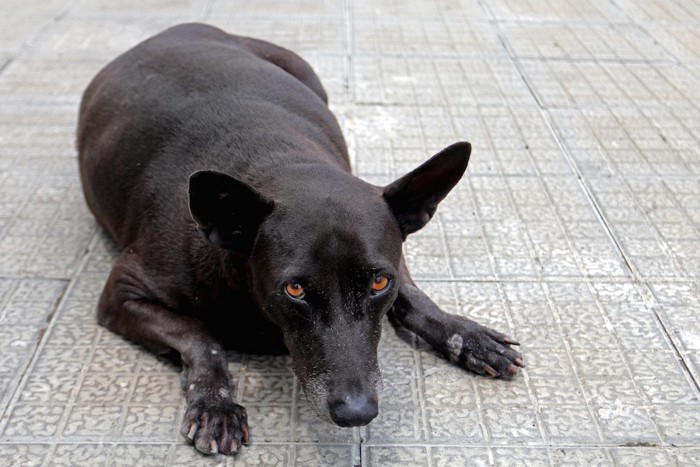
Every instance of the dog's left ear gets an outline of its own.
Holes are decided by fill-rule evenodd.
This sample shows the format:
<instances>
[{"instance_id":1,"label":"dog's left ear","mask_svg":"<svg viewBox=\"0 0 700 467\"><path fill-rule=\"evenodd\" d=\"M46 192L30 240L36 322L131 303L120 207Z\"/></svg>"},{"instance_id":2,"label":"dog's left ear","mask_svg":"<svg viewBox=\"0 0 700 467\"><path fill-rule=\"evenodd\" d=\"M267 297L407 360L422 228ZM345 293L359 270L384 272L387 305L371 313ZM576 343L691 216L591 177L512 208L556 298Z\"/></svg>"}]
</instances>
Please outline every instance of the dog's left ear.
<instances>
[{"instance_id":1,"label":"dog's left ear","mask_svg":"<svg viewBox=\"0 0 700 467\"><path fill-rule=\"evenodd\" d=\"M417 168L384 188L383 195L398 221L404 239L410 234L424 227L434 214L438 205L461 178L466 169L471 151L471 145L467 142L458 142L448 147L437 154Z\"/></svg>"},{"instance_id":2,"label":"dog's left ear","mask_svg":"<svg viewBox=\"0 0 700 467\"><path fill-rule=\"evenodd\" d=\"M234 252L243 256L250 255L259 226L268 214L272 211L274 204L269 200L249 185L226 174L214 171L198 171L190 176L189 185L189 204L192 217L198 225L198 229L204 238L214 245Z\"/></svg>"}]
</instances>

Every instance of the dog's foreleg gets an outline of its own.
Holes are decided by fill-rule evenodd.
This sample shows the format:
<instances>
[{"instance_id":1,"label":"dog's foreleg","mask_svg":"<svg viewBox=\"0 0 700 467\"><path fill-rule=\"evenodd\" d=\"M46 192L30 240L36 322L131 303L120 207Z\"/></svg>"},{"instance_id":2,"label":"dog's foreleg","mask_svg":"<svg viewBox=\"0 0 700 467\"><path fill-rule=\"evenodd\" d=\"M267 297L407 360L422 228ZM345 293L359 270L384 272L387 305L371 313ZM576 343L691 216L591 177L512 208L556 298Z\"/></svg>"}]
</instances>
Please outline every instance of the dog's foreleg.
<instances>
[{"instance_id":1,"label":"dog's foreleg","mask_svg":"<svg viewBox=\"0 0 700 467\"><path fill-rule=\"evenodd\" d=\"M510 346L519 344L500 332L490 329L464 317L447 313L441 309L423 292L413 283L404 264L402 265L400 289L397 297L389 313L394 321L422 338L447 359L462 367L480 374L488 374L495 377L512 377L524 364L520 354Z\"/></svg>"},{"instance_id":2,"label":"dog's foreleg","mask_svg":"<svg viewBox=\"0 0 700 467\"><path fill-rule=\"evenodd\" d=\"M220 452L227 454L235 453L241 443L245 444L248 440L247 414L244 408L233 401L233 385L228 370L225 352L210 334L202 322L192 317L177 313L150 297L144 285L149 282L144 276L135 255L125 253L116 261L98 304L98 321L110 330L157 352L177 351L180 355L183 367L183 387L186 392L187 407L180 432L194 444L199 451L209 454Z\"/></svg>"}]
</instances>

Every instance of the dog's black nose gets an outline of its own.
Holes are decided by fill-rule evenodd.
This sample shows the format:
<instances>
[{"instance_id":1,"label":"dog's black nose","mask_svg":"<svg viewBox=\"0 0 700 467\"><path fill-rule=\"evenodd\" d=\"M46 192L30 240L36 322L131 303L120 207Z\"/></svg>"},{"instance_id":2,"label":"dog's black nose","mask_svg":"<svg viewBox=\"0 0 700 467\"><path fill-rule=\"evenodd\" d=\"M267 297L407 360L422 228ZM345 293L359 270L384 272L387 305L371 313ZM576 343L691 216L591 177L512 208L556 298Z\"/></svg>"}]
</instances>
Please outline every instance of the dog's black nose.
<instances>
[{"instance_id":1,"label":"dog's black nose","mask_svg":"<svg viewBox=\"0 0 700 467\"><path fill-rule=\"evenodd\" d=\"M378 405L376 397L370 397L366 394L357 394L353 395L347 395L343 398L334 400L329 403L329 409L332 420L338 425L342 427L364 426L377 416L378 412Z\"/></svg>"}]
</instances>

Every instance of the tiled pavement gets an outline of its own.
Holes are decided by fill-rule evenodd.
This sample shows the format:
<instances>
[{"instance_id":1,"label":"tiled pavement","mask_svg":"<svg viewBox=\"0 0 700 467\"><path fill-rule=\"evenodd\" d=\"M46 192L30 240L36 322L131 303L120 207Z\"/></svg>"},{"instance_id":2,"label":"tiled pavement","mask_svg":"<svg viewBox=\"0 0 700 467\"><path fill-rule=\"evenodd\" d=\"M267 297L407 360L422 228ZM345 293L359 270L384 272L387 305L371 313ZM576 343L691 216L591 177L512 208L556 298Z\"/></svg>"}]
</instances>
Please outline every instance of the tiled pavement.
<instances>
[{"instance_id":1,"label":"tiled pavement","mask_svg":"<svg viewBox=\"0 0 700 467\"><path fill-rule=\"evenodd\" d=\"M421 1L375 0L267 1L187 0L134 1L0 0L0 434L1 465L505 465L700 465L700 70L700 5L697 0L443 0ZM81 196L73 144L79 95L98 69L121 51L174 23L193 20L211 23L229 31L268 39L302 53L321 75L351 146L356 173L371 182L386 183L453 141L466 138L475 146L467 176L446 201L432 223L405 246L414 275L444 308L504 330L521 341L527 368L512 381L496 381L466 373L436 358L413 337L398 334L387 324L380 349L385 385L380 416L365 429L338 429L314 419L283 357L230 356L239 398L250 414L252 445L235 458L199 456L176 432L184 407L176 368L96 326L92 312L116 251L95 226Z\"/></svg>"}]
</instances>

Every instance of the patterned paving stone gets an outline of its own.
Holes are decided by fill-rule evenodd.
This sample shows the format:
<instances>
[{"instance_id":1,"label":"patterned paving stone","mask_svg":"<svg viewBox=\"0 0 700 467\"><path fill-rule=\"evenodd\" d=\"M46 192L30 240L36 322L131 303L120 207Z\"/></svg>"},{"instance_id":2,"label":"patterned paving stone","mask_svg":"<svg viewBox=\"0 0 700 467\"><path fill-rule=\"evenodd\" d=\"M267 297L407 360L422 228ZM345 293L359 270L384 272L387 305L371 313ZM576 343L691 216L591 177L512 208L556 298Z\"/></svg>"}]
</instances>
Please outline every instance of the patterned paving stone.
<instances>
[{"instance_id":1,"label":"patterned paving stone","mask_svg":"<svg viewBox=\"0 0 700 467\"><path fill-rule=\"evenodd\" d=\"M621 444L632 444L636 443L655 444L659 443L659 438L654 425L647 412L642 408L636 405L624 405L617 403L610 405L602 406L593 410L601 426L603 439L609 442Z\"/></svg>"},{"instance_id":2,"label":"patterned paving stone","mask_svg":"<svg viewBox=\"0 0 700 467\"><path fill-rule=\"evenodd\" d=\"M50 454L50 445L32 444L0 444L0 453L2 453L2 458L14 465L40 465L48 459Z\"/></svg>"},{"instance_id":3,"label":"patterned paving stone","mask_svg":"<svg viewBox=\"0 0 700 467\"><path fill-rule=\"evenodd\" d=\"M672 454L679 464L680 465L695 465L700 459L700 449L679 449Z\"/></svg>"},{"instance_id":4,"label":"patterned paving stone","mask_svg":"<svg viewBox=\"0 0 700 467\"><path fill-rule=\"evenodd\" d=\"M542 417L545 434L550 441L554 441L560 443L570 442L572 444L595 444L600 438L594 420L588 409L585 405L568 405L570 406L547 407L542 409Z\"/></svg>"},{"instance_id":5,"label":"patterned paving stone","mask_svg":"<svg viewBox=\"0 0 700 467\"><path fill-rule=\"evenodd\" d=\"M542 448L510 447L506 448L502 447L493 449L493 455L494 463L498 465L505 465L510 463L514 463L525 466L533 466L549 465L549 456L547 450Z\"/></svg>"},{"instance_id":6,"label":"patterned paving stone","mask_svg":"<svg viewBox=\"0 0 700 467\"><path fill-rule=\"evenodd\" d=\"M669 454L663 450L659 449L629 448L618 448L616 449L611 449L612 456L616 464L621 465L641 465L660 466L667 465L671 462Z\"/></svg>"},{"instance_id":7,"label":"patterned paving stone","mask_svg":"<svg viewBox=\"0 0 700 467\"><path fill-rule=\"evenodd\" d=\"M107 461L110 448L101 445L87 444L58 444L51 456L51 463L55 465L63 466L67 467L77 465L83 465L89 463L93 465L104 465Z\"/></svg>"},{"instance_id":8,"label":"patterned paving stone","mask_svg":"<svg viewBox=\"0 0 700 467\"><path fill-rule=\"evenodd\" d=\"M491 465L489 458L489 454L488 450L484 448L464 447L449 447L435 446L430 449L431 458L434 465L441 467L462 466L460 467L475 466L487 466Z\"/></svg>"},{"instance_id":9,"label":"patterned paving stone","mask_svg":"<svg viewBox=\"0 0 700 467\"><path fill-rule=\"evenodd\" d=\"M428 457L427 448L423 447L403 446L367 446L363 448L362 458L364 462L373 465L401 466L411 463L416 463L420 465L427 465L428 461Z\"/></svg>"},{"instance_id":10,"label":"patterned paving stone","mask_svg":"<svg viewBox=\"0 0 700 467\"><path fill-rule=\"evenodd\" d=\"M550 455L553 465L568 465L573 466L577 465L606 466L614 465L610 459L610 455L607 449L603 448L563 448L550 451Z\"/></svg>"}]
</instances>

